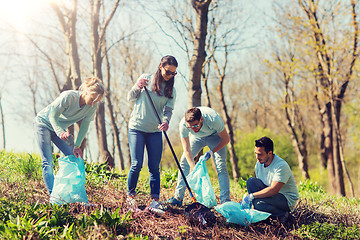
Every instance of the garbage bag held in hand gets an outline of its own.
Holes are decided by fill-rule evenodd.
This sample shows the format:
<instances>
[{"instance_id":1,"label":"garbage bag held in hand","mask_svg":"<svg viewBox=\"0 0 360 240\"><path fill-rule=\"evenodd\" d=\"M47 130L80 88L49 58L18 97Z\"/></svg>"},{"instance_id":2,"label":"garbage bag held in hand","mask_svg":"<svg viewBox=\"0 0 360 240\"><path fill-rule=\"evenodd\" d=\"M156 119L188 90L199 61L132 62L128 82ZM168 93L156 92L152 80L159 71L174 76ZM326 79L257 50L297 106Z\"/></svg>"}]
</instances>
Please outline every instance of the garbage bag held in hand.
<instances>
[{"instance_id":1,"label":"garbage bag held in hand","mask_svg":"<svg viewBox=\"0 0 360 240\"><path fill-rule=\"evenodd\" d=\"M88 203L88 200L85 188L85 167L84 162L81 158L77 158L73 155L69 155L58 159L59 165L59 171L55 174L54 184L52 192L50 196L50 203L54 203L60 205L69 203L82 202Z\"/></svg>"},{"instance_id":2,"label":"garbage bag held in hand","mask_svg":"<svg viewBox=\"0 0 360 240\"><path fill-rule=\"evenodd\" d=\"M271 214L266 212L261 211L254 209L243 209L240 203L234 202L230 201L232 202L226 202L222 204L215 207L216 212L217 211L224 216L227 220L227 222L232 223L239 224L245 226L267 219Z\"/></svg>"},{"instance_id":3,"label":"garbage bag held in hand","mask_svg":"<svg viewBox=\"0 0 360 240\"><path fill-rule=\"evenodd\" d=\"M199 160L195 166L193 171L188 175L187 179L189 184L191 188L195 194L197 201L209 208L217 205L215 194L211 184L210 178L207 169L206 163L204 160L204 156L201 156Z\"/></svg>"}]
</instances>

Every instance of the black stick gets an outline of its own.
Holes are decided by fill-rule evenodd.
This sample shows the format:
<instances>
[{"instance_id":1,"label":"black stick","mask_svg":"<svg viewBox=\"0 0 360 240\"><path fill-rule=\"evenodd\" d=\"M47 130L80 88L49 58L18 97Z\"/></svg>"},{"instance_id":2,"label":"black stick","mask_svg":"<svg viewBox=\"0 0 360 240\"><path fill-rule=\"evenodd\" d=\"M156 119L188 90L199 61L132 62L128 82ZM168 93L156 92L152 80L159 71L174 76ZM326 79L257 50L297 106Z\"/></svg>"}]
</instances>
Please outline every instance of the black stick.
<instances>
[{"instance_id":1,"label":"black stick","mask_svg":"<svg viewBox=\"0 0 360 240\"><path fill-rule=\"evenodd\" d=\"M186 179L186 177L184 173L181 168L180 164L177 158L174 150L167 135L165 131L162 131L167 141L172 153L177 164L181 174L183 178L187 188L188 188L190 195L194 203L196 200ZM158 119L160 125L162 122L157 111L149 93L146 87L144 87L146 93L149 99L155 113Z\"/></svg>"}]
</instances>

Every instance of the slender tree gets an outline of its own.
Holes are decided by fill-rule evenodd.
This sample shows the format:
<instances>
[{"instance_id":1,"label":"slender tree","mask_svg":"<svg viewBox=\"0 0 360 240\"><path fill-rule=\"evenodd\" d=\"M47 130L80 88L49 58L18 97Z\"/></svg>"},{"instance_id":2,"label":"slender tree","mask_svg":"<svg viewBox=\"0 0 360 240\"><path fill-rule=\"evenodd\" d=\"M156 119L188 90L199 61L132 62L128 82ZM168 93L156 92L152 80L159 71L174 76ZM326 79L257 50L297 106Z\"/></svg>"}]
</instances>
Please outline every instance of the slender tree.
<instances>
[{"instance_id":1,"label":"slender tree","mask_svg":"<svg viewBox=\"0 0 360 240\"><path fill-rule=\"evenodd\" d=\"M224 91L224 83L226 75L226 71L228 62L228 51L227 46L225 43L224 50L224 62L221 68L220 67L218 61L214 55L212 59L213 59L216 70L218 77L218 81L219 81L217 89L218 89L220 103L221 103L222 112L224 117L226 130L229 134L230 139L230 143L228 146L229 151L230 155L230 161L232 165L232 172L234 180L238 180L240 176L240 174L238 166L238 159L235 150L235 136L232 123L231 120L225 100Z\"/></svg>"},{"instance_id":2,"label":"slender tree","mask_svg":"<svg viewBox=\"0 0 360 240\"><path fill-rule=\"evenodd\" d=\"M196 15L196 23L194 31L193 48L192 56L189 65L190 75L189 79L188 94L188 107L199 106L201 105L201 92L202 94L201 85L201 78L203 66L206 56L206 41L208 21L208 16L209 6L212 0L191 0L191 3Z\"/></svg>"},{"instance_id":3,"label":"slender tree","mask_svg":"<svg viewBox=\"0 0 360 240\"><path fill-rule=\"evenodd\" d=\"M302 114L300 111L297 101L298 101L297 96L295 92L296 87L294 77L295 75L294 70L296 67L295 58L294 54L290 51L288 55L289 60L285 62L282 58L278 52L276 58L277 62L279 66L279 70L283 76L282 80L284 87L285 92L284 97L284 110L288 128L291 134L293 146L297 153L298 159L298 165L302 173L303 179L309 179L310 177L308 171L308 158L307 139L307 135L306 128Z\"/></svg>"},{"instance_id":4,"label":"slender tree","mask_svg":"<svg viewBox=\"0 0 360 240\"><path fill-rule=\"evenodd\" d=\"M106 44L106 32L110 22L118 8L120 0L115 1L109 15L104 17L106 18L101 25L100 18L100 10L104 3L100 0L91 0L90 3L91 30L92 59L93 67L93 73L97 78L103 79L103 74L102 69L103 63L104 51ZM100 102L96 114L96 129L99 149L100 155L100 162L106 162L108 166L112 168L115 166L113 157L108 149L106 128L105 121L105 106L103 102Z\"/></svg>"},{"instance_id":5,"label":"slender tree","mask_svg":"<svg viewBox=\"0 0 360 240\"><path fill-rule=\"evenodd\" d=\"M57 17L64 35L65 45L65 52L68 57L68 63L66 71L66 79L64 84L60 87L60 92L67 90L73 89L77 89L81 86L81 81L80 60L78 51L77 34L76 30L77 16L78 1L74 0L72 4L72 8L68 8L63 2L53 2L51 5ZM60 86L60 84L57 85Z\"/></svg>"},{"instance_id":6,"label":"slender tree","mask_svg":"<svg viewBox=\"0 0 360 240\"><path fill-rule=\"evenodd\" d=\"M314 44L314 52L317 59L316 79L318 79L320 94L325 94L328 98L322 108L322 120L325 125L325 143L330 144L324 148L329 147L331 151L327 151L327 163L330 179L334 184L334 188L337 193L346 196L343 171L347 172L342 152L342 140L340 128L340 119L342 103L348 86L351 80L355 63L358 58L358 38L359 34L358 27L356 7L356 1L350 0L351 12L350 10L352 20L350 23L353 28L353 33L352 38L353 44L349 50L350 54L345 57L349 61L344 61L344 66L340 66L336 69L336 61L322 27L319 18L319 8L317 3L313 0L299 0L299 4L307 16L309 26L312 32L312 36ZM348 174L347 176L353 190L351 179Z\"/></svg>"}]
</instances>

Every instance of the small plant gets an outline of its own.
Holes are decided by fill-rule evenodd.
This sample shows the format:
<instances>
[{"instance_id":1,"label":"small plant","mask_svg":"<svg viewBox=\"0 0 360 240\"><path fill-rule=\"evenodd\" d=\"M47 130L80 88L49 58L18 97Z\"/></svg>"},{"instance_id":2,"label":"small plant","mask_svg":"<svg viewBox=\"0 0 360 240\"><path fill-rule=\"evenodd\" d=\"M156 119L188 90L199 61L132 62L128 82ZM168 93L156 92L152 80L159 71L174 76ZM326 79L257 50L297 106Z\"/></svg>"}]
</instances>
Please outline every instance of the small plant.
<instances>
[{"instance_id":1,"label":"small plant","mask_svg":"<svg viewBox=\"0 0 360 240\"><path fill-rule=\"evenodd\" d=\"M135 235L132 233L129 234L127 239L130 240L145 240L149 239L148 236L142 236L141 234L139 235Z\"/></svg>"},{"instance_id":2,"label":"small plant","mask_svg":"<svg viewBox=\"0 0 360 240\"><path fill-rule=\"evenodd\" d=\"M239 185L241 189L246 189L246 180L241 177L240 177L238 181L238 185Z\"/></svg>"},{"instance_id":3,"label":"small plant","mask_svg":"<svg viewBox=\"0 0 360 240\"><path fill-rule=\"evenodd\" d=\"M164 187L166 189L170 188L175 184L177 180L177 176L178 172L176 169L167 169L169 170L162 171L161 182L162 187Z\"/></svg>"},{"instance_id":4,"label":"small plant","mask_svg":"<svg viewBox=\"0 0 360 240\"><path fill-rule=\"evenodd\" d=\"M95 221L98 225L102 224L113 230L116 234L120 234L128 227L130 222L135 220L131 218L131 212L129 211L125 213L122 216L120 213L120 208L116 209L112 214L110 211L104 210L104 208L99 209L101 210L96 209L90 216L90 217L83 216L83 219L79 221L84 224L84 218L88 218L89 223L93 224Z\"/></svg>"},{"instance_id":5,"label":"small plant","mask_svg":"<svg viewBox=\"0 0 360 240\"><path fill-rule=\"evenodd\" d=\"M106 183L110 180L113 179L117 179L121 177L121 175L111 170L108 169L108 165L105 163L101 163L103 164L87 164L85 165L86 177L86 181L94 183L96 185L100 183Z\"/></svg>"},{"instance_id":6,"label":"small plant","mask_svg":"<svg viewBox=\"0 0 360 240\"><path fill-rule=\"evenodd\" d=\"M300 182L299 187L298 185L299 191L307 192L310 193L310 192L317 193L321 193L321 194L325 193L325 191L323 187L318 185L315 181L315 183L307 179L303 182Z\"/></svg>"},{"instance_id":7,"label":"small plant","mask_svg":"<svg viewBox=\"0 0 360 240\"><path fill-rule=\"evenodd\" d=\"M178 226L180 234L185 234L187 232L188 226L186 225L182 226L179 226L179 228Z\"/></svg>"},{"instance_id":8,"label":"small plant","mask_svg":"<svg viewBox=\"0 0 360 240\"><path fill-rule=\"evenodd\" d=\"M17 167L20 174L24 175L27 180L35 180L39 178L40 175L41 177L41 172L39 171L41 168L41 164L39 160L34 158L31 154L29 154L28 152L27 157L23 156L20 156L17 160Z\"/></svg>"}]
</instances>

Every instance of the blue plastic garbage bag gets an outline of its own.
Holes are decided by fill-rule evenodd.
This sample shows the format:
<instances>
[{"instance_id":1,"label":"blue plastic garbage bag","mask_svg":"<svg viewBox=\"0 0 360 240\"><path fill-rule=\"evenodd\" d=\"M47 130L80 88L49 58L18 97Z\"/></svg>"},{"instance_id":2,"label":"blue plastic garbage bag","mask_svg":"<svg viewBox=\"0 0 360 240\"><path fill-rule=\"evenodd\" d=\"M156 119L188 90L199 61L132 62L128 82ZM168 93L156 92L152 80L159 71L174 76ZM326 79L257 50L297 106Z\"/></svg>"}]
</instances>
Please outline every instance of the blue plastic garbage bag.
<instances>
[{"instance_id":1,"label":"blue plastic garbage bag","mask_svg":"<svg viewBox=\"0 0 360 240\"><path fill-rule=\"evenodd\" d=\"M239 224L245 226L267 219L271 214L266 212L259 211L254 209L243 209L240 203L234 202L230 201L232 202L226 202L222 204L215 207L216 212L217 211L224 216L227 220L227 222L232 223Z\"/></svg>"},{"instance_id":2,"label":"blue plastic garbage bag","mask_svg":"<svg viewBox=\"0 0 360 240\"><path fill-rule=\"evenodd\" d=\"M193 171L188 175L187 179L190 187L193 191L195 194L196 200L200 203L204 205L209 208L217 205L215 194L211 184L210 178L207 170L206 161L204 161L204 156L205 155L201 156L199 160L195 166Z\"/></svg>"},{"instance_id":3,"label":"blue plastic garbage bag","mask_svg":"<svg viewBox=\"0 0 360 240\"><path fill-rule=\"evenodd\" d=\"M55 176L53 189L50 198L50 203L54 203L60 205L70 203L81 202L88 203L88 200L85 188L85 167L84 162L81 158L77 158L73 155L69 155L58 159L59 165L59 169Z\"/></svg>"}]
</instances>

